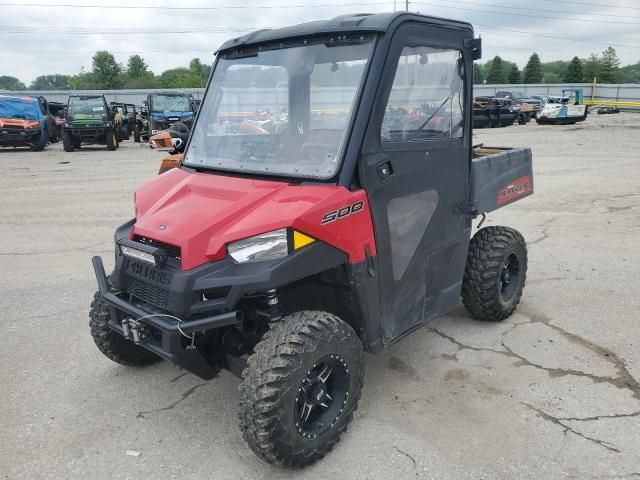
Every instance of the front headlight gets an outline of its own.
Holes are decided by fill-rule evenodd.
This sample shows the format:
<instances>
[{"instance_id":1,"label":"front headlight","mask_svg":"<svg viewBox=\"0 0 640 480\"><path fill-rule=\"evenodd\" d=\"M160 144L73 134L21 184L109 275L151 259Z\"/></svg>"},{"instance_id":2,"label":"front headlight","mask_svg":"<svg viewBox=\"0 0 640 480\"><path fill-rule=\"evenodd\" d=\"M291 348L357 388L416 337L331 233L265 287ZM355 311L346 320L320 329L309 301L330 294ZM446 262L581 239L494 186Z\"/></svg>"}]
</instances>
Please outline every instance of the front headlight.
<instances>
[{"instance_id":1,"label":"front headlight","mask_svg":"<svg viewBox=\"0 0 640 480\"><path fill-rule=\"evenodd\" d=\"M228 245L228 253L236 262L241 263L270 260L285 257L288 253L287 228L281 229L259 235L235 242Z\"/></svg>"}]
</instances>

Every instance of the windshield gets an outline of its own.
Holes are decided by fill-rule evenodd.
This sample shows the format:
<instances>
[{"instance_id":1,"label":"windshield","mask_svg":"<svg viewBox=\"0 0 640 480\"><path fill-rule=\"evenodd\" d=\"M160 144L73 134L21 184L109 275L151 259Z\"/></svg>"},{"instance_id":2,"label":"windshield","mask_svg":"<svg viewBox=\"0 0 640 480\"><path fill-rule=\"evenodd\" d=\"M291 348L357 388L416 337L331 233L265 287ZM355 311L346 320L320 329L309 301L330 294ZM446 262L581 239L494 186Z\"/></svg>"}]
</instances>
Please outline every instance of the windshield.
<instances>
[{"instance_id":1,"label":"windshield","mask_svg":"<svg viewBox=\"0 0 640 480\"><path fill-rule=\"evenodd\" d=\"M26 119L27 120L36 120L40 118L38 104L31 98L15 99L2 98L0 95L0 118Z\"/></svg>"},{"instance_id":2,"label":"windshield","mask_svg":"<svg viewBox=\"0 0 640 480\"><path fill-rule=\"evenodd\" d=\"M302 40L296 45L279 49L264 47L256 54L237 59L225 54L218 60L185 156L184 164L189 166L294 177L325 179L333 177L339 168L343 147L357 96L372 49L374 36L358 36L351 39L345 36L336 44L334 39Z\"/></svg>"},{"instance_id":3,"label":"windshield","mask_svg":"<svg viewBox=\"0 0 640 480\"><path fill-rule=\"evenodd\" d=\"M191 110L190 102L187 96L182 95L160 94L152 94L150 100L150 108L152 112L190 112Z\"/></svg>"},{"instance_id":4,"label":"windshield","mask_svg":"<svg viewBox=\"0 0 640 480\"><path fill-rule=\"evenodd\" d=\"M104 107L104 101L102 97L70 97L68 107L68 115L76 120L91 119L102 119L103 116L107 114Z\"/></svg>"}]
</instances>

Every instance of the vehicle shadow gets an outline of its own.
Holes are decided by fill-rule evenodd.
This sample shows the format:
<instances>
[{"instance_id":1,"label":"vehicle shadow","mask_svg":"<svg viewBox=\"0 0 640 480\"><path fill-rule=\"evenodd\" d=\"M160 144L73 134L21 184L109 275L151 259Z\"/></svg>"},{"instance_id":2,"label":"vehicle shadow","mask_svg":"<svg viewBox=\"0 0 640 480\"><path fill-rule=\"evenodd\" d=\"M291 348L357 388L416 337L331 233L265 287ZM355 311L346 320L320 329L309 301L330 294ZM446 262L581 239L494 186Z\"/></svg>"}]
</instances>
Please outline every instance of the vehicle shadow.
<instances>
[{"instance_id":1,"label":"vehicle shadow","mask_svg":"<svg viewBox=\"0 0 640 480\"><path fill-rule=\"evenodd\" d=\"M15 148L9 147L0 147L0 154L6 154L4 153L13 154L35 153L41 153L39 152L32 151L29 147L19 147ZM47 149L43 150L44 151Z\"/></svg>"},{"instance_id":2,"label":"vehicle shadow","mask_svg":"<svg viewBox=\"0 0 640 480\"><path fill-rule=\"evenodd\" d=\"M154 385L154 398L151 402L146 396L146 387L140 387L140 380L146 383L139 370L114 367L112 388L119 389L131 400L126 405L128 418L134 418L135 422L127 422L127 428L133 427L149 438L163 438L162 446L156 446L168 455L181 447L180 443L166 436L166 432L173 432L180 441L191 446L191 458L197 458L202 467L222 471L241 471L249 478L292 478L298 474L266 464L255 456L246 444L238 427L237 411L239 378L224 370L216 380L206 381L164 362L144 370ZM434 377L442 377L451 367L451 361L444 358L443 343L449 348L448 344L427 325L394 345L380 355L365 355L365 383L361 400L350 429L356 432L345 436L339 447L334 450L324 462L331 462L332 468L347 468L359 438L371 427L366 419L370 417L374 419L382 418L396 405L404 405L410 395L414 399L433 395ZM443 317L439 322L462 322L467 329L483 329L486 325L467 316L464 310L458 309L449 317ZM304 469L303 478L312 478L324 471L322 462ZM464 406L453 405L454 410L464 410ZM440 392L439 396L448 396L448 392ZM131 382L126 380L129 376L137 380ZM437 423L438 419L428 420Z\"/></svg>"}]
</instances>

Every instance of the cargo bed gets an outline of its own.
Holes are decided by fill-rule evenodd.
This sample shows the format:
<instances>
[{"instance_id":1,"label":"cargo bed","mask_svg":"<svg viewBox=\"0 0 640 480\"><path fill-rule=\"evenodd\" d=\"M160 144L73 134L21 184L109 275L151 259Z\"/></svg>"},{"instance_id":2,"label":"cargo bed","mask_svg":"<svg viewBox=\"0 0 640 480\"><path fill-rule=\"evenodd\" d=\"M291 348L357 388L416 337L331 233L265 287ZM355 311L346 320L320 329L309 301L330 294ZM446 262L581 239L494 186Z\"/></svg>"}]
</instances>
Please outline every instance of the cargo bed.
<instances>
[{"instance_id":1,"label":"cargo bed","mask_svg":"<svg viewBox=\"0 0 640 480\"><path fill-rule=\"evenodd\" d=\"M477 214L490 212L533 194L532 152L530 148L480 147L474 148L471 166L471 201Z\"/></svg>"}]
</instances>

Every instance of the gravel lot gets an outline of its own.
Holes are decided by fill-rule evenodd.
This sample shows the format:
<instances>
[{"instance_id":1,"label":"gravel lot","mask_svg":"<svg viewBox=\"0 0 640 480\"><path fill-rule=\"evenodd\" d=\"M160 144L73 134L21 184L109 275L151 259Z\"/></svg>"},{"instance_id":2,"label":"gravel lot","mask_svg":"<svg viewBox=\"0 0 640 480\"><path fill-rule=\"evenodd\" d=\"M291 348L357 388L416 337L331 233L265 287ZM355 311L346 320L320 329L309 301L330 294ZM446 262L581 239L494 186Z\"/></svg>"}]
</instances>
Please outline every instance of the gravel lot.
<instances>
[{"instance_id":1,"label":"gravel lot","mask_svg":"<svg viewBox=\"0 0 640 480\"><path fill-rule=\"evenodd\" d=\"M236 423L237 379L227 372L208 384L165 363L145 369L128 369L110 362L95 349L87 325L88 304L96 288L89 257L100 253L111 268L113 229L133 216L132 194L136 187L155 174L162 154L128 141L116 152L88 148L65 154L57 144L43 152L1 150L0 261L0 326L5 338L0 353L0 479L88 478L347 479L482 478L640 478L640 261L640 115L593 116L577 126L520 126L476 132L476 144L533 147L537 194L490 216L487 224L504 224L520 229L528 240L530 257L528 283L518 314L500 324L474 322L461 307L453 315L437 320L378 356L369 356L362 402L352 425L338 448L320 463L303 471L288 472L260 463L243 442ZM127 455L127 449L142 453L138 457Z\"/></svg>"}]
</instances>

